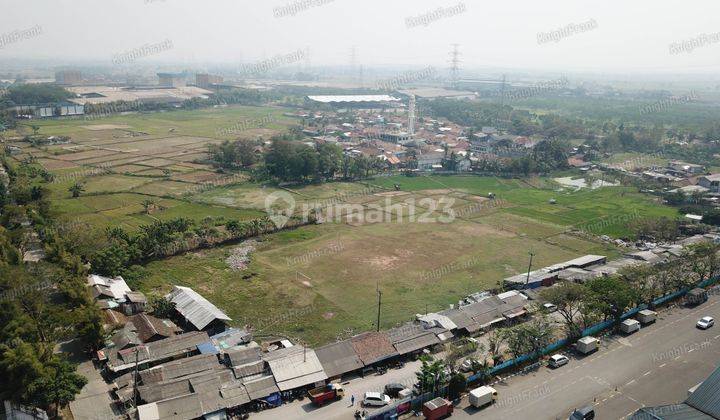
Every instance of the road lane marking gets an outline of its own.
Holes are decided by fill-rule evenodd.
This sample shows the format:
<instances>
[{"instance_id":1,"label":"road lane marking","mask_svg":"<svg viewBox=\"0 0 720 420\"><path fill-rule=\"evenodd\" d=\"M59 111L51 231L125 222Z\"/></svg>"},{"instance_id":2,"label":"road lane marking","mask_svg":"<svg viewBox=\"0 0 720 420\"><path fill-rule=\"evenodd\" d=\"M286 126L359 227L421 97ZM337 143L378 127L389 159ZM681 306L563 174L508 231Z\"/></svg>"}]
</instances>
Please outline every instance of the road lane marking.
<instances>
[{"instance_id":1,"label":"road lane marking","mask_svg":"<svg viewBox=\"0 0 720 420\"><path fill-rule=\"evenodd\" d=\"M637 381L634 379L632 380L625 384L627 385L624 386L628 386Z\"/></svg>"},{"instance_id":2,"label":"road lane marking","mask_svg":"<svg viewBox=\"0 0 720 420\"><path fill-rule=\"evenodd\" d=\"M667 365L665 364L667 363L664 363L660 365L659 368L661 368Z\"/></svg>"},{"instance_id":3,"label":"road lane marking","mask_svg":"<svg viewBox=\"0 0 720 420\"><path fill-rule=\"evenodd\" d=\"M645 376L649 375L652 371L648 371L644 373L643 376Z\"/></svg>"}]
</instances>

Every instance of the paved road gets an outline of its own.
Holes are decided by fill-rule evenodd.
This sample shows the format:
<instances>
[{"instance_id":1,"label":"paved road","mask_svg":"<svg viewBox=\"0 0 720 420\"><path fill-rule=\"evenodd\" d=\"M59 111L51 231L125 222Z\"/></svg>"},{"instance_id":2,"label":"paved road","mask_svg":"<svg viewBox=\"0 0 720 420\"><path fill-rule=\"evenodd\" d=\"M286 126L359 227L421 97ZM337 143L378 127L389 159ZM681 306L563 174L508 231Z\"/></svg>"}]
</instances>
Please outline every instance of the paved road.
<instances>
[{"instance_id":1,"label":"paved road","mask_svg":"<svg viewBox=\"0 0 720 420\"><path fill-rule=\"evenodd\" d=\"M615 337L604 340L599 351L583 358L573 357L569 364L556 370L542 367L528 374L513 377L495 385L499 395L498 404L479 411L468 407L465 400L458 408L452 418L509 419L513 418L566 419L574 408L594 403L597 420L625 418L641 407L679 402L686 398L688 389L705 379L720 363L720 325L704 331L695 328L696 321L705 314L720 319L720 299L714 296L709 301L693 309L677 308L661 312L657 322L628 337Z\"/></svg>"},{"instance_id":2,"label":"paved road","mask_svg":"<svg viewBox=\"0 0 720 420\"><path fill-rule=\"evenodd\" d=\"M301 401L296 401L277 408L251 414L251 419L261 419L274 420L279 419L288 420L304 418L323 419L353 419L355 410L359 409L359 403L364 393L368 391L382 391L385 385L392 382L402 383L409 387L416 382L415 372L419 370L421 361L407 362L402 369L390 369L383 375L372 374L363 378L358 377L351 380L343 385L346 395L344 399L331 403L319 408L315 407L307 398ZM350 407L350 395L355 395L355 407Z\"/></svg>"},{"instance_id":3,"label":"paved road","mask_svg":"<svg viewBox=\"0 0 720 420\"><path fill-rule=\"evenodd\" d=\"M689 388L704 380L720 362L720 324L706 331L697 330L694 325L700 317L708 315L720 320L720 297L711 296L710 301L695 308L675 308L660 312L657 322L628 337L618 336L603 340L600 350L592 355L581 357L571 355L571 363L556 370L543 367L527 374L512 377L494 385L499 393L498 403L482 410L467 407L467 398L457 408L452 418L508 419L518 418L549 419L566 419L574 408L594 403L598 420L624 418L642 407L678 402L685 399ZM398 370L391 370L385 375L353 379L345 386L347 398L317 409L307 399L251 415L253 419L279 419L287 420L305 418L330 419L352 419L359 400L365 391L381 390L388 382L414 383L419 362L413 362ZM349 407L349 397L353 393L356 398L356 408Z\"/></svg>"}]
</instances>

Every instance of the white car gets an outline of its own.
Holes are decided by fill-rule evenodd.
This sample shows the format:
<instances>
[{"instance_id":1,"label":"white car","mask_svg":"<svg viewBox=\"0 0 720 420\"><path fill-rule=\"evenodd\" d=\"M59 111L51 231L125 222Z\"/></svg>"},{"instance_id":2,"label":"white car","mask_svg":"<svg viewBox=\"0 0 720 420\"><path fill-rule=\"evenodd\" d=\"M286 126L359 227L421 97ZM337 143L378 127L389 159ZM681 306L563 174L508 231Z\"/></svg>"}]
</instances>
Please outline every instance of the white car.
<instances>
[{"instance_id":1,"label":"white car","mask_svg":"<svg viewBox=\"0 0 720 420\"><path fill-rule=\"evenodd\" d=\"M366 392L364 396L363 402L362 402L364 406L384 406L390 403L391 399L388 395L377 392Z\"/></svg>"},{"instance_id":2,"label":"white car","mask_svg":"<svg viewBox=\"0 0 720 420\"><path fill-rule=\"evenodd\" d=\"M707 329L713 326L714 324L714 319L711 317L707 316L702 318L697 322L696 327L702 329Z\"/></svg>"},{"instance_id":3,"label":"white car","mask_svg":"<svg viewBox=\"0 0 720 420\"><path fill-rule=\"evenodd\" d=\"M553 368L557 368L566 364L569 363L569 358L561 354L556 354L552 356L551 355L548 365Z\"/></svg>"}]
</instances>

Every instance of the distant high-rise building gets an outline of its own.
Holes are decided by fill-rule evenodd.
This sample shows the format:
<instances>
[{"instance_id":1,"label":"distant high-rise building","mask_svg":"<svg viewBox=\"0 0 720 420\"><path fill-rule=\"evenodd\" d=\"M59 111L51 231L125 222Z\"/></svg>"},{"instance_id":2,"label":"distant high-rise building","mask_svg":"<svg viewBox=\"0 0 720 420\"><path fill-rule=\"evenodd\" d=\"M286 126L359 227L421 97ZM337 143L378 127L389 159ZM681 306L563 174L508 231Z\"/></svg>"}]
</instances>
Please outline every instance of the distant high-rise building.
<instances>
[{"instance_id":1,"label":"distant high-rise building","mask_svg":"<svg viewBox=\"0 0 720 420\"><path fill-rule=\"evenodd\" d=\"M214 75L205 73L201 74L196 74L196 86L206 89L212 87L212 85L222 83L224 79L222 76Z\"/></svg>"},{"instance_id":2,"label":"distant high-rise building","mask_svg":"<svg viewBox=\"0 0 720 420\"><path fill-rule=\"evenodd\" d=\"M187 85L187 82L184 74L176 73L158 73L159 85L163 87L183 87Z\"/></svg>"},{"instance_id":3,"label":"distant high-rise building","mask_svg":"<svg viewBox=\"0 0 720 420\"><path fill-rule=\"evenodd\" d=\"M80 71L72 70L64 70L55 72L55 80L57 84L64 85L76 85L81 84L82 80L82 76Z\"/></svg>"}]
</instances>

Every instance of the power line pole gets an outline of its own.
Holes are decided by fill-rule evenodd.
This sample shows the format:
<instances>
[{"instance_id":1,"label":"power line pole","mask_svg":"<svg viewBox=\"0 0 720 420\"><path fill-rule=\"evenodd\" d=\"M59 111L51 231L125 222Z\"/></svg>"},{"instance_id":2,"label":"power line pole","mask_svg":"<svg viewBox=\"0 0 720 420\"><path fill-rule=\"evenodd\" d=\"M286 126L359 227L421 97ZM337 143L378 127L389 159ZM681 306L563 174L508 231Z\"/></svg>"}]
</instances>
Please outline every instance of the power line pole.
<instances>
[{"instance_id":1,"label":"power line pole","mask_svg":"<svg viewBox=\"0 0 720 420\"><path fill-rule=\"evenodd\" d=\"M381 301L382 293L378 286L377 290L378 296L378 301L377 318L376 331L379 332L380 326L381 305Z\"/></svg>"},{"instance_id":2,"label":"power line pole","mask_svg":"<svg viewBox=\"0 0 720 420\"><path fill-rule=\"evenodd\" d=\"M137 386L138 368L139 354L138 347L135 347L135 364L134 369L133 390L133 406L137 408Z\"/></svg>"},{"instance_id":3,"label":"power line pole","mask_svg":"<svg viewBox=\"0 0 720 420\"><path fill-rule=\"evenodd\" d=\"M531 251L530 250L529 255L530 257L528 269L526 281L526 287L529 283L530 276L530 272L532 265L532 261L535 254Z\"/></svg>"},{"instance_id":4,"label":"power line pole","mask_svg":"<svg viewBox=\"0 0 720 420\"><path fill-rule=\"evenodd\" d=\"M501 87L500 98L500 106L496 114L496 120L495 122L496 128L500 129L500 113L501 113L504 106L505 99L506 83L506 76L507 75L503 74Z\"/></svg>"}]
</instances>

